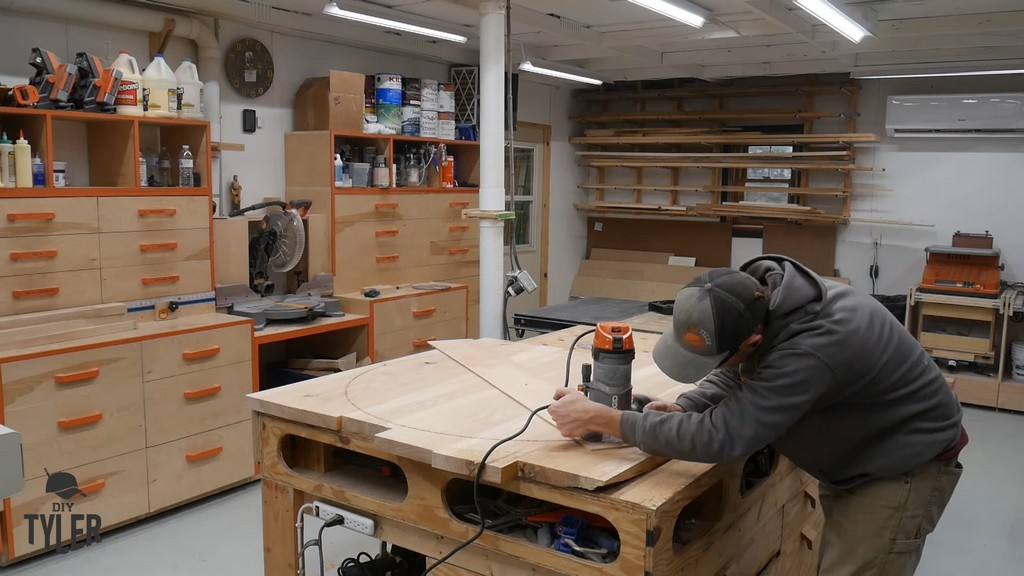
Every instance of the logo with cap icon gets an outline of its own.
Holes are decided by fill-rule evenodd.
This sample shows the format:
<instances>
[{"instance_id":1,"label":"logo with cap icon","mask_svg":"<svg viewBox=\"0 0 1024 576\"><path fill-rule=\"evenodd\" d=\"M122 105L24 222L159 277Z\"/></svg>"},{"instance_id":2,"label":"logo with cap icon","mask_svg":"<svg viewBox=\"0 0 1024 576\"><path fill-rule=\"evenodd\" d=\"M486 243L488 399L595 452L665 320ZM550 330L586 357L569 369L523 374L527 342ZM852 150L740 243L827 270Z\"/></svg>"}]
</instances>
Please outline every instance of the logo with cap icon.
<instances>
[{"instance_id":1,"label":"logo with cap icon","mask_svg":"<svg viewBox=\"0 0 1024 576\"><path fill-rule=\"evenodd\" d=\"M46 492L55 494L64 500L70 500L77 496L87 496L87 494L79 488L77 479L72 473L60 471L52 474L44 467L44 471L47 475Z\"/></svg>"}]
</instances>

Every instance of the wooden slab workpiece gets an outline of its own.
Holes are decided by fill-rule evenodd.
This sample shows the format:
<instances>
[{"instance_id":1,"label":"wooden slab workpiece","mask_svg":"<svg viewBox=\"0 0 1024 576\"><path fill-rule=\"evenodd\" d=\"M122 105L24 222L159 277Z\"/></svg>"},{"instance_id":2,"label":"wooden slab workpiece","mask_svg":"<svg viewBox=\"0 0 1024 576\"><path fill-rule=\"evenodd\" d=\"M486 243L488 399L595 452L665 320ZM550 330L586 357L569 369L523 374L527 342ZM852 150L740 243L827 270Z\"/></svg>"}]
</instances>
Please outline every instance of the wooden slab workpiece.
<instances>
[{"instance_id":1,"label":"wooden slab workpiece","mask_svg":"<svg viewBox=\"0 0 1024 576\"><path fill-rule=\"evenodd\" d=\"M445 341L435 350L388 362L250 395L250 404L256 411L322 428L371 438L382 451L429 464L436 469L467 475L473 474L484 453L498 440L519 431L532 409L551 403L554 390L564 384L566 350L529 341L513 342L484 339ZM484 479L495 484L526 478L558 486L594 489L632 478L663 464L665 460L649 456L632 447L605 444L587 445L562 437L553 424L543 418L535 418L524 435L494 451L484 468ZM638 352L633 371L634 392L671 400L693 386L677 384L659 371L648 353ZM570 387L579 383L581 364L590 361L590 338L585 337L573 354Z\"/></svg>"}]
</instances>

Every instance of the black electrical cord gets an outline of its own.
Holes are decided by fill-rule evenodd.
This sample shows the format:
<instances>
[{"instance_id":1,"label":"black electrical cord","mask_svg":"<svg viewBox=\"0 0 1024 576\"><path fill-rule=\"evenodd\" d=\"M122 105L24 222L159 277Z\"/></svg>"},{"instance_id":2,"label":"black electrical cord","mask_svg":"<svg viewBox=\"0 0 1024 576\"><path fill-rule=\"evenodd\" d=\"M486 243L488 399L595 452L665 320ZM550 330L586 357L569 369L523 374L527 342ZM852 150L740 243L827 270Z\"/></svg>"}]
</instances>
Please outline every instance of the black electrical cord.
<instances>
[{"instance_id":1,"label":"black electrical cord","mask_svg":"<svg viewBox=\"0 0 1024 576\"><path fill-rule=\"evenodd\" d=\"M507 2L506 7L505 19L506 29L505 43L506 61L506 88L505 93L506 105L508 161L508 167L506 171L506 180L509 199L509 210L515 212L516 179L515 174L515 140L514 133L515 129L512 88L513 84L513 74L511 66L512 39L511 20L511 2ZM522 270L518 255L517 245L518 241L519 218L513 218L510 223L511 229L511 239L509 251L510 266L512 270Z\"/></svg>"},{"instance_id":2,"label":"black electrical cord","mask_svg":"<svg viewBox=\"0 0 1024 576\"><path fill-rule=\"evenodd\" d=\"M505 340L511 341L511 334L508 321L508 307L510 296L508 289L508 285L506 285L503 296L503 310L502 315Z\"/></svg>"},{"instance_id":3,"label":"black electrical cord","mask_svg":"<svg viewBox=\"0 0 1024 576\"><path fill-rule=\"evenodd\" d=\"M480 526L474 535L438 560L424 571L422 576L427 576L432 570L445 563L458 553L469 546L482 536L486 529L486 524L482 507L480 503L479 493L484 467L487 460L498 447L519 437L527 430L534 417L541 412L548 409L551 405L549 404L536 409L531 412L522 428L512 435L500 440L490 447L481 460L476 472L473 485L473 500ZM568 351L567 358L564 387L569 387L572 352L577 343L584 337L595 332L597 328L587 330L575 338Z\"/></svg>"}]
</instances>

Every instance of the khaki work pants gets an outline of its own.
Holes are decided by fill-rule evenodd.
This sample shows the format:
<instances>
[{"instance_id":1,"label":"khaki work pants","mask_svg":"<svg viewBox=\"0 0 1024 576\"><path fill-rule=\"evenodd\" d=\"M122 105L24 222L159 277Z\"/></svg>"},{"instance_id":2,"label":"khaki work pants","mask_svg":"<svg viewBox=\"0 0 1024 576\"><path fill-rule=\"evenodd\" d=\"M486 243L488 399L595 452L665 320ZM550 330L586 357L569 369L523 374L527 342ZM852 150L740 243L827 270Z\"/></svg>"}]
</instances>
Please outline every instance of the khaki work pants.
<instances>
[{"instance_id":1,"label":"khaki work pants","mask_svg":"<svg viewBox=\"0 0 1024 576\"><path fill-rule=\"evenodd\" d=\"M921 558L926 537L934 530L963 472L962 466L955 461L942 463L935 461L920 466L905 475L870 482L849 490L820 485L820 499L825 518L819 576L913 576Z\"/></svg>"}]
</instances>

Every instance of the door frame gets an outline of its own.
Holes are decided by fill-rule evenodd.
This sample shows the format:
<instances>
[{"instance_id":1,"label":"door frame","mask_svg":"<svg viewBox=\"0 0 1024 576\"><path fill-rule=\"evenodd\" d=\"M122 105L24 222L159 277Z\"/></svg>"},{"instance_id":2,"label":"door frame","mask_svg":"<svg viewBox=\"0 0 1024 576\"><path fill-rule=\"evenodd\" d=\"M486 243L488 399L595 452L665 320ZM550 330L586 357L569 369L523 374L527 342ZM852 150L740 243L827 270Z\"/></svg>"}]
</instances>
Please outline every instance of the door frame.
<instances>
[{"instance_id":1,"label":"door frame","mask_svg":"<svg viewBox=\"0 0 1024 576\"><path fill-rule=\"evenodd\" d=\"M541 275L539 282L540 295L539 300L542 307L547 305L548 288L549 214L551 170L551 139L552 129L550 125L519 121L517 127L516 142L537 144L541 145L543 167L541 173L540 224L540 243L539 241ZM520 131L523 127L541 133L540 142L535 138L524 138L519 136Z\"/></svg>"}]
</instances>

